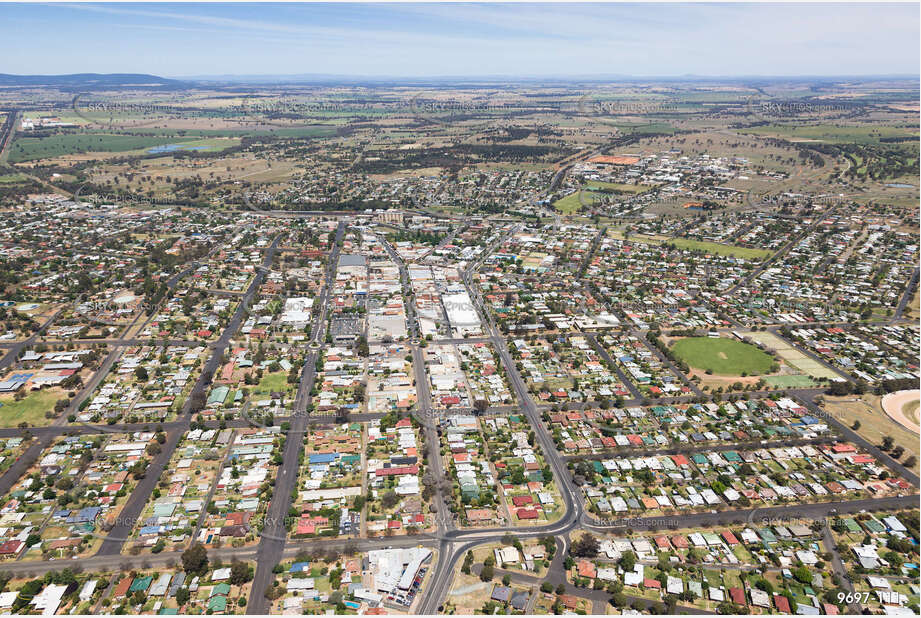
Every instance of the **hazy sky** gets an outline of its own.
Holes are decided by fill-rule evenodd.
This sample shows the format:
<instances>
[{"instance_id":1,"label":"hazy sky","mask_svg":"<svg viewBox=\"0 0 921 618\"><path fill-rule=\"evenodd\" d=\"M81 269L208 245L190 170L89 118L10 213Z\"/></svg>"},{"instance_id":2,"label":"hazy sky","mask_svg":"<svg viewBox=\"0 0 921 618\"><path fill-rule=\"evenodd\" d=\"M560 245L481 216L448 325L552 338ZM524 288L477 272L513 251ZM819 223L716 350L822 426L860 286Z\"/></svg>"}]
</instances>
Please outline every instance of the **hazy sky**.
<instances>
[{"instance_id":1,"label":"hazy sky","mask_svg":"<svg viewBox=\"0 0 921 618\"><path fill-rule=\"evenodd\" d=\"M490 75L567 75L622 74L651 76L702 75L802 75L919 74L919 4L902 4L378 4L1 4L0 73L31 74L134 72L173 76L236 74L331 74L405 76Z\"/></svg>"}]
</instances>

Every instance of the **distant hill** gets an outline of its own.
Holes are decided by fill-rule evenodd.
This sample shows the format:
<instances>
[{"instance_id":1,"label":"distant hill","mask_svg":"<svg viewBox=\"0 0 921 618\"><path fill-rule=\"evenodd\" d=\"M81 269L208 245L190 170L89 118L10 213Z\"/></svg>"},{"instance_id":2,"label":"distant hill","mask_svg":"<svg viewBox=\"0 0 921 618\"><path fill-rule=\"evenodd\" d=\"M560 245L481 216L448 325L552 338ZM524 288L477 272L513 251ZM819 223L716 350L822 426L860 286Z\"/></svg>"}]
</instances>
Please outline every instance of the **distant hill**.
<instances>
[{"instance_id":1,"label":"distant hill","mask_svg":"<svg viewBox=\"0 0 921 618\"><path fill-rule=\"evenodd\" d=\"M185 88L189 86L188 82L160 77L146 74L107 74L84 73L80 74L56 75L22 75L0 74L0 86L11 87L36 87L40 86L87 90L131 87L136 88L169 89Z\"/></svg>"}]
</instances>

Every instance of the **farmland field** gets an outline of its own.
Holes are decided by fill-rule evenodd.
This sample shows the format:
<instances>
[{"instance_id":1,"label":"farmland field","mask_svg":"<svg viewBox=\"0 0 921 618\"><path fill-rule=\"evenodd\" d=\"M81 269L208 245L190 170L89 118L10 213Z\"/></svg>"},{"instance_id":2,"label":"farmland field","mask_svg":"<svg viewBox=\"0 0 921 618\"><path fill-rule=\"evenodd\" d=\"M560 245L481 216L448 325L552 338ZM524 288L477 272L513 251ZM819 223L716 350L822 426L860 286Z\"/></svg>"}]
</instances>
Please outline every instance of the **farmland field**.
<instances>
[{"instance_id":1,"label":"farmland field","mask_svg":"<svg viewBox=\"0 0 921 618\"><path fill-rule=\"evenodd\" d=\"M744 129L740 133L780 137L792 140L820 141L834 143L878 143L884 138L917 137L917 129L906 128L895 126L865 125L847 125L817 124L815 125L769 125Z\"/></svg>"},{"instance_id":2,"label":"farmland field","mask_svg":"<svg viewBox=\"0 0 921 618\"><path fill-rule=\"evenodd\" d=\"M28 177L23 174L19 173L14 173L10 174L0 174L0 184L10 184L27 181Z\"/></svg>"},{"instance_id":3,"label":"farmland field","mask_svg":"<svg viewBox=\"0 0 921 618\"><path fill-rule=\"evenodd\" d=\"M10 148L9 155L10 162L15 163L64 155L88 152L129 152L176 144L181 146L212 151L235 145L238 140L227 140L223 143L216 139L206 140L190 140L175 136L153 137L119 134L61 134L42 138L22 137L17 139Z\"/></svg>"},{"instance_id":4,"label":"farmland field","mask_svg":"<svg viewBox=\"0 0 921 618\"><path fill-rule=\"evenodd\" d=\"M692 367L712 372L719 375L740 375L744 372L749 375L760 375L769 372L774 362L773 358L756 347L737 340L725 338L691 337L676 341L671 348L673 353Z\"/></svg>"}]
</instances>

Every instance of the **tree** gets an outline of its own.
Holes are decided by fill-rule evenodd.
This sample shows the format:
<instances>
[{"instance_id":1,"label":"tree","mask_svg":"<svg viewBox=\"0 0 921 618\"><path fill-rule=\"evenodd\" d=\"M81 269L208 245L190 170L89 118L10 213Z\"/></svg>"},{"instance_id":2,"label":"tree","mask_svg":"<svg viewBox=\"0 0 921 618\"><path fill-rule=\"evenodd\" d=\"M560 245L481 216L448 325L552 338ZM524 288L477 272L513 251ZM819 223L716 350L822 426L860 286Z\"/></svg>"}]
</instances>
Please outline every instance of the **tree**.
<instances>
[{"instance_id":1,"label":"tree","mask_svg":"<svg viewBox=\"0 0 921 618\"><path fill-rule=\"evenodd\" d=\"M135 370L135 375L138 380L144 382L148 381L149 377L146 368L142 366L138 366Z\"/></svg>"},{"instance_id":2,"label":"tree","mask_svg":"<svg viewBox=\"0 0 921 618\"><path fill-rule=\"evenodd\" d=\"M494 576L494 567L490 564L485 564L481 571L480 576L481 581L487 582L492 580Z\"/></svg>"},{"instance_id":3,"label":"tree","mask_svg":"<svg viewBox=\"0 0 921 618\"><path fill-rule=\"evenodd\" d=\"M464 574L470 574L470 573L474 558L472 551L468 551L465 557L465 559L461 569Z\"/></svg>"},{"instance_id":4,"label":"tree","mask_svg":"<svg viewBox=\"0 0 921 618\"><path fill-rule=\"evenodd\" d=\"M186 588L183 587L178 590L175 597L177 603L180 607L185 604L189 600L190 596L190 591Z\"/></svg>"},{"instance_id":5,"label":"tree","mask_svg":"<svg viewBox=\"0 0 921 618\"><path fill-rule=\"evenodd\" d=\"M389 509L394 507L400 500L399 496L393 491L387 491L381 498L381 503L384 508Z\"/></svg>"},{"instance_id":6,"label":"tree","mask_svg":"<svg viewBox=\"0 0 921 618\"><path fill-rule=\"evenodd\" d=\"M573 543L572 548L572 555L579 557L594 557L598 554L599 548L599 543L596 537L588 533L584 533L581 538Z\"/></svg>"},{"instance_id":7,"label":"tree","mask_svg":"<svg viewBox=\"0 0 921 618\"><path fill-rule=\"evenodd\" d=\"M247 582L251 579L250 570L247 564L243 562L234 560L231 565L230 584L238 586Z\"/></svg>"},{"instance_id":8,"label":"tree","mask_svg":"<svg viewBox=\"0 0 921 618\"><path fill-rule=\"evenodd\" d=\"M845 396L851 394L853 388L851 383L842 379L841 381L836 381L831 383L828 390L828 394L835 396Z\"/></svg>"},{"instance_id":9,"label":"tree","mask_svg":"<svg viewBox=\"0 0 921 618\"><path fill-rule=\"evenodd\" d=\"M902 565L904 560L903 556L896 552L892 551L888 551L883 554L883 558L889 563L890 567L896 570L900 569Z\"/></svg>"},{"instance_id":10,"label":"tree","mask_svg":"<svg viewBox=\"0 0 921 618\"><path fill-rule=\"evenodd\" d=\"M884 436L882 440L881 449L885 451L892 449L894 443L894 439L890 436Z\"/></svg>"},{"instance_id":11,"label":"tree","mask_svg":"<svg viewBox=\"0 0 921 618\"><path fill-rule=\"evenodd\" d=\"M184 551L181 557L182 565L185 572L199 575L203 575L207 568L208 562L207 549L200 543L196 543Z\"/></svg>"}]
</instances>

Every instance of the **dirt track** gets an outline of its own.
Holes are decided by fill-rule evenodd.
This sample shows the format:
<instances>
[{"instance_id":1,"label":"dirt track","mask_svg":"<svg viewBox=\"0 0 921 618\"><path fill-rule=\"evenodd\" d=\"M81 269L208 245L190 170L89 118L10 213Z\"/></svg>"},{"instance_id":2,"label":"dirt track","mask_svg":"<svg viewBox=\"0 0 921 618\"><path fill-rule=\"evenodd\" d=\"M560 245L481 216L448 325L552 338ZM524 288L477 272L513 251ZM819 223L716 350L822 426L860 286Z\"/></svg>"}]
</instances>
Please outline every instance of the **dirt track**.
<instances>
[{"instance_id":1,"label":"dirt track","mask_svg":"<svg viewBox=\"0 0 921 618\"><path fill-rule=\"evenodd\" d=\"M881 405L886 414L893 420L916 434L921 433L918 423L913 422L903 414L903 407L910 402L921 398L921 391L917 390L913 390L899 391L885 395L881 400Z\"/></svg>"}]
</instances>

